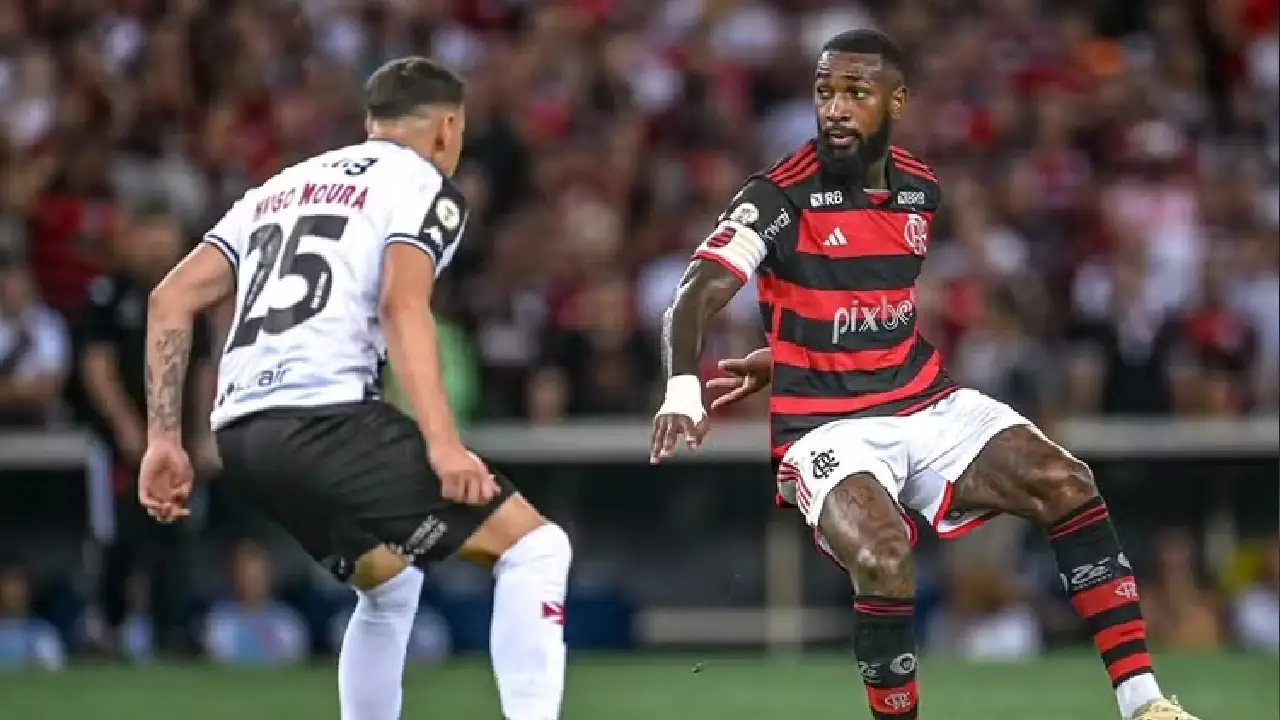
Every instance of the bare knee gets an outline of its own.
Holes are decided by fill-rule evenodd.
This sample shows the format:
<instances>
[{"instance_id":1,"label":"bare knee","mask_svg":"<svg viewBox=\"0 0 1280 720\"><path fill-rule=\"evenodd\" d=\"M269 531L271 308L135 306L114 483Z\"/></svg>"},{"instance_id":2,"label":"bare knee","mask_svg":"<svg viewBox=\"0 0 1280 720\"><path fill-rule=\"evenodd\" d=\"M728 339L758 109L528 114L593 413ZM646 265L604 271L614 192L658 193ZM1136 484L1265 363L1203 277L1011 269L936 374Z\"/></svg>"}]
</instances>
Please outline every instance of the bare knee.
<instances>
[{"instance_id":1,"label":"bare knee","mask_svg":"<svg viewBox=\"0 0 1280 720\"><path fill-rule=\"evenodd\" d=\"M492 565L509 549L529 534L549 523L522 495L516 494L508 498L465 542L457 553L467 559L480 564Z\"/></svg>"},{"instance_id":2,"label":"bare knee","mask_svg":"<svg viewBox=\"0 0 1280 720\"><path fill-rule=\"evenodd\" d=\"M891 597L912 597L916 592L914 555L905 529L902 533L886 533L872 543L856 552L852 564L847 566L856 588L860 593L880 595Z\"/></svg>"},{"instance_id":3,"label":"bare knee","mask_svg":"<svg viewBox=\"0 0 1280 720\"><path fill-rule=\"evenodd\" d=\"M1099 495L1092 472L1086 464L1066 454L1041 463L1034 471L1031 486L1035 488L1034 519L1044 524L1051 524Z\"/></svg>"},{"instance_id":4,"label":"bare knee","mask_svg":"<svg viewBox=\"0 0 1280 720\"><path fill-rule=\"evenodd\" d=\"M355 562L348 582L358 590L369 591L389 581L399 575L409 565L408 561L395 551L386 546L379 546L359 557Z\"/></svg>"}]
</instances>

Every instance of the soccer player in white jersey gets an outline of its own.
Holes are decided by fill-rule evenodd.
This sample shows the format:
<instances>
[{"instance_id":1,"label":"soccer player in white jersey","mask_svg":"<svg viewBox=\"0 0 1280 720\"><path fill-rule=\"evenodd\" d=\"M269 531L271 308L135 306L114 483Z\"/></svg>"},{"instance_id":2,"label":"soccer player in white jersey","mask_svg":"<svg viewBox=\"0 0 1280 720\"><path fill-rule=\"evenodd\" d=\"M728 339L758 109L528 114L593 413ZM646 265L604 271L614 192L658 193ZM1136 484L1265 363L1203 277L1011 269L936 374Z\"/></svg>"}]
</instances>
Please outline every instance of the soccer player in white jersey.
<instances>
[{"instance_id":1,"label":"soccer player in white jersey","mask_svg":"<svg viewBox=\"0 0 1280 720\"><path fill-rule=\"evenodd\" d=\"M211 418L225 470L224 481L299 541L310 554L357 590L358 602L339 653L339 690L342 720L394 720L400 716L402 675L408 637L419 600L425 566L456 553L493 567L496 583L490 650L506 720L553 720L559 715L564 677L564 602L572 550L565 532L542 517L503 477L491 471L460 442L442 386L430 299L433 283L455 254L467 221L466 201L449 178L458 164L464 126L463 82L427 58L409 57L391 61L373 74L366 87L368 141L319 155L284 170L243 197L151 294L147 333L148 444L139 482L140 500L152 515L165 522L184 517L193 474L180 438L181 397L195 315L234 293L236 311L219 369L219 397ZM416 414L416 422L377 399L379 368L389 358Z\"/></svg>"}]
</instances>

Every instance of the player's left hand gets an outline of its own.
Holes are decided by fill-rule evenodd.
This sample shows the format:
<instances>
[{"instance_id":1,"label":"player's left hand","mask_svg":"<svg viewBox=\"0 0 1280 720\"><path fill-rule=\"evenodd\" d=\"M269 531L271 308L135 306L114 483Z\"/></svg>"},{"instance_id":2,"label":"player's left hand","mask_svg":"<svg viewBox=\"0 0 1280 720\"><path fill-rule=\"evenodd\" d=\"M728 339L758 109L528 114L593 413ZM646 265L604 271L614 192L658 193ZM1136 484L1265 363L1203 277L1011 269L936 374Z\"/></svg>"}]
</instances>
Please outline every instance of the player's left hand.
<instances>
[{"instance_id":1,"label":"player's left hand","mask_svg":"<svg viewBox=\"0 0 1280 720\"><path fill-rule=\"evenodd\" d=\"M725 393L714 399L710 404L713 411L740 401L753 394L768 387L771 382L772 370L772 360L770 348L760 348L742 358L726 359L719 362L719 369L727 374L707 381L706 387L710 389L727 389Z\"/></svg>"},{"instance_id":2,"label":"player's left hand","mask_svg":"<svg viewBox=\"0 0 1280 720\"><path fill-rule=\"evenodd\" d=\"M194 472L188 455L178 442L164 439L150 441L142 458L138 486L139 501L151 516L162 523L169 523L191 515L186 503L191 493L194 477Z\"/></svg>"}]
</instances>

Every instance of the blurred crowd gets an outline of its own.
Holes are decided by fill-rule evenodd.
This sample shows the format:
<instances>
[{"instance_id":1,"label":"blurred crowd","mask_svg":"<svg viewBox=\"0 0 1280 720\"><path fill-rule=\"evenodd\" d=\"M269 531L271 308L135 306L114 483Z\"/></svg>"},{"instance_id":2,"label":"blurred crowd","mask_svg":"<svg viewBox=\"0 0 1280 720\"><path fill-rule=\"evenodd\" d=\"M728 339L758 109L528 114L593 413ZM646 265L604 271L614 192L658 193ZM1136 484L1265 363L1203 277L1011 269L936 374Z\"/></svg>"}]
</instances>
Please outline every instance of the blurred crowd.
<instances>
[{"instance_id":1,"label":"blurred crowd","mask_svg":"<svg viewBox=\"0 0 1280 720\"><path fill-rule=\"evenodd\" d=\"M130 583L129 611L104 647L103 617L93 608L71 613L46 599L39 603L33 575L24 563L0 559L0 671L21 667L61 670L72 653L108 650L117 658L141 664L179 652L227 665L276 666L304 663L315 654L337 651L352 610L350 599L331 578L304 589L282 582L268 550L254 541L241 541L228 552L221 591L200 600L182 621L190 644L179 650L163 642L141 575ZM1201 547L1185 529L1169 527L1154 536L1152 559L1140 573L1149 638L1157 650L1213 651L1228 648L1280 656L1280 535L1244 543L1223 568L1211 570ZM917 612L923 643L928 652L982 662L1005 662L1025 659L1082 639L1082 624L1061 593L1057 571L1047 566L1012 572L1013 565L979 561L953 556L936 584L927 583ZM431 590L419 610L409 644L411 663L433 663L447 658L457 649L476 651L485 647L487 599L457 588ZM570 641L577 647L617 650L631 648L630 633L623 628L623 641L600 629L598 617L580 622ZM598 613L590 601L578 601L584 617ZM631 621L624 612L622 626Z\"/></svg>"},{"instance_id":2,"label":"blurred crowd","mask_svg":"<svg viewBox=\"0 0 1280 720\"><path fill-rule=\"evenodd\" d=\"M1211 569L1202 545L1184 528L1165 527L1151 537L1150 559L1139 569L1143 612L1151 644L1159 650L1211 651L1230 646L1280 655L1280 536L1245 544L1223 568ZM982 661L1007 661L1033 657L1044 652L1053 643L1078 633L1079 621L1056 593L1046 591L1033 568L1014 574L1010 565L980 561L972 552L953 553L945 570L940 602L925 617L925 644L935 652ZM1056 568L1044 568L1043 575L1058 583Z\"/></svg>"},{"instance_id":3,"label":"blurred crowd","mask_svg":"<svg viewBox=\"0 0 1280 720\"><path fill-rule=\"evenodd\" d=\"M1236 414L1276 408L1280 328L1276 1L1272 0L898 0L559 0L12 0L0 6L0 247L24 279L5 281L0 329L0 416L54 417L62 380L75 373L75 336L91 281L154 236L137 225L164 213L194 239L244 190L292 161L361 136L360 83L378 63L404 53L429 53L462 72L469 83L469 140L459 180L477 213L440 302L454 403L462 417L527 417L544 423L575 415L648 413L657 381L656 324L689 254L744 178L812 135L811 72L818 45L836 30L875 24L888 31L912 56L913 110L897 128L897 141L936 167L947 196L920 291L925 332L948 352L954 375L1039 417L1079 412ZM750 349L761 340L750 287L725 313L707 354L712 358Z\"/></svg>"},{"instance_id":4,"label":"blurred crowd","mask_svg":"<svg viewBox=\"0 0 1280 720\"><path fill-rule=\"evenodd\" d=\"M408 53L432 54L468 81L468 141L458 179L474 210L466 241L436 296L446 383L461 420L522 418L546 424L577 416L646 415L656 407L658 321L691 254L745 178L813 135L812 68L820 44L837 31L874 24L890 33L911 56L911 105L895 139L937 169L947 200L935 226L918 301L925 334L946 352L953 376L1044 422L1065 414L1275 414L1280 401L1280 57L1275 0L200 0L0 0L0 427L88 423L117 459L116 500L99 589L84 592L126 655L154 645L140 605L181 606L164 588L182 586L184 536L147 523L127 489L144 444L141 341L147 291L242 191L308 155L362 138L361 85L387 59ZM1170 535L1154 555L1161 584L1147 592L1154 639L1166 628L1176 642L1275 643L1280 608L1280 558L1269 544L1249 582L1212 592L1180 536ZM250 545L233 551L222 604L211 605L195 640L212 656L287 663L327 641L328 630L273 599L268 557ZM976 655L1033 652L1055 632L1053 618L1012 583L959 563L931 633L935 647ZM22 563L0 564L0 663L19 650L46 667L62 663L59 635L30 614L31 579ZM717 320L706 351L709 374L715 359L751 350L761 342L754 291L747 287ZM204 427L225 307L202 330L190 381L193 430ZM424 658L445 652L438 620L426 618L420 632ZM206 465L208 436L192 432L193 458ZM143 589L137 566L156 568ZM94 635L79 625L61 639ZM735 412L760 412L759 397Z\"/></svg>"}]
</instances>

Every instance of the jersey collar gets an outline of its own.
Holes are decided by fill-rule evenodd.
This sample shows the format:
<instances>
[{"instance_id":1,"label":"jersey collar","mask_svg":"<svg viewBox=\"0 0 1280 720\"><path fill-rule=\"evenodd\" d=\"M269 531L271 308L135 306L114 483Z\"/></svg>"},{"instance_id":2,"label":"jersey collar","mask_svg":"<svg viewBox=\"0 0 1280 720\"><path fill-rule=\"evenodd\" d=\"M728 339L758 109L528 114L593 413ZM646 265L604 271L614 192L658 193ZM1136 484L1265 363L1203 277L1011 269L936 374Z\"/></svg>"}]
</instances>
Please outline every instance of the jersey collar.
<instances>
[{"instance_id":1,"label":"jersey collar","mask_svg":"<svg viewBox=\"0 0 1280 720\"><path fill-rule=\"evenodd\" d=\"M429 159L424 157L415 150L404 144L392 139L383 137L367 137L365 143L377 143L386 144L412 154L417 159L429 165L444 177L444 173L434 162Z\"/></svg>"}]
</instances>

